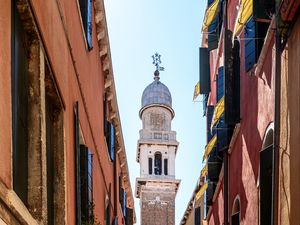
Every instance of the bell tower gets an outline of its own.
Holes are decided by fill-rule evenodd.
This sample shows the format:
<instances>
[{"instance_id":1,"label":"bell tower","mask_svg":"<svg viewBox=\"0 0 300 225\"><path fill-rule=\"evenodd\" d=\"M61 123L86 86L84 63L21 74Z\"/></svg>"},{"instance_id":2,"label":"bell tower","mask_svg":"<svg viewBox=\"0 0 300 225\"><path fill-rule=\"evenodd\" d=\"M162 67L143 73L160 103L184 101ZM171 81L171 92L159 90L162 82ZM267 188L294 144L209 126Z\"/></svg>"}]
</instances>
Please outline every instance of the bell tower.
<instances>
[{"instance_id":1,"label":"bell tower","mask_svg":"<svg viewBox=\"0 0 300 225\"><path fill-rule=\"evenodd\" d=\"M145 88L142 97L142 106L139 114L142 121L142 128L139 133L140 137L137 144L137 162L140 163L140 177L136 179L136 197L140 198L141 216L141 225L171 225L175 224L175 198L180 182L175 176L175 160L177 149L179 144L176 139L176 132L171 130L171 124L175 114L172 108L172 101L171 94L167 86L160 82L159 71L163 71L163 67L160 67L160 55L156 53L153 57L153 63L156 67L154 74L154 81Z\"/></svg>"}]
</instances>

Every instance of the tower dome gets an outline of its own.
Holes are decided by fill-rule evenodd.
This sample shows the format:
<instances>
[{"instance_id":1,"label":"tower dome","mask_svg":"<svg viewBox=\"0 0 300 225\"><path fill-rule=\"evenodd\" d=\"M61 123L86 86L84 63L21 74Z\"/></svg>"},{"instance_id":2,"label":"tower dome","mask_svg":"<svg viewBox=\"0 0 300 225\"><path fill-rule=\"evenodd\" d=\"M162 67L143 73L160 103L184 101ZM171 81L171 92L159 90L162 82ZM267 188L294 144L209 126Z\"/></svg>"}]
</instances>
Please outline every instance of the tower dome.
<instances>
[{"instance_id":1,"label":"tower dome","mask_svg":"<svg viewBox=\"0 0 300 225\"><path fill-rule=\"evenodd\" d=\"M154 81L146 87L142 95L142 101L141 99L142 108L143 108L149 105L156 104L161 104L166 106L172 108L172 101L171 94L167 86L158 80L160 79L155 79L155 81Z\"/></svg>"}]
</instances>

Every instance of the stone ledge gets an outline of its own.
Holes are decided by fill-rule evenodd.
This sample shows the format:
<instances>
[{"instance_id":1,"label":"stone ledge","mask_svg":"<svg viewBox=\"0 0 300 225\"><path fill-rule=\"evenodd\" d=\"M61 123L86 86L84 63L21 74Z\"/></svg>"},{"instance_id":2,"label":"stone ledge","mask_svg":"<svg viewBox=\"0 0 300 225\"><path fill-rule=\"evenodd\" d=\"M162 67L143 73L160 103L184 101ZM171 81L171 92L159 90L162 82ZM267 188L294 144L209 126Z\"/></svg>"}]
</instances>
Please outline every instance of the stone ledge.
<instances>
[{"instance_id":1,"label":"stone ledge","mask_svg":"<svg viewBox=\"0 0 300 225\"><path fill-rule=\"evenodd\" d=\"M0 204L1 218L4 222L4 224L12 224L33 225L38 225L38 223L32 216L24 204L13 190L6 187L0 179Z\"/></svg>"}]
</instances>

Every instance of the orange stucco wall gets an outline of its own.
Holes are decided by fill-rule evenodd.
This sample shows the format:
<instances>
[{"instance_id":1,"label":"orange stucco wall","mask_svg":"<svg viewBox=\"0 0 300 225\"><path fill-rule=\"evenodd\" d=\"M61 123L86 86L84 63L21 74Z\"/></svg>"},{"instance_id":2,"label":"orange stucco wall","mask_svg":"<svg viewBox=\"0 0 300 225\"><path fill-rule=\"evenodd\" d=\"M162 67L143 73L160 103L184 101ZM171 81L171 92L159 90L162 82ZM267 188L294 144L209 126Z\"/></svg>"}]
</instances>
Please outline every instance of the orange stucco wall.
<instances>
[{"instance_id":1,"label":"orange stucco wall","mask_svg":"<svg viewBox=\"0 0 300 225\"><path fill-rule=\"evenodd\" d=\"M10 49L11 41L11 28L9 19L11 14L11 6L10 1L6 1L2 0L0 10L0 31L1 35L0 48L0 108L0 126L1 130L0 135L0 141L1 145L0 150L1 161L0 166L0 179L7 187L11 187L11 137L11 110L11 74L10 63L11 53Z\"/></svg>"},{"instance_id":2,"label":"orange stucco wall","mask_svg":"<svg viewBox=\"0 0 300 225\"><path fill-rule=\"evenodd\" d=\"M93 179L95 211L96 218L103 224L104 220L105 197L111 183L112 191L111 201L113 205L113 164L109 159L106 147L104 134L103 117L104 73L103 75L96 34L96 27L93 14L93 50L87 51L78 5L76 1L67 1L49 0L45 1L35 0L30 0L31 9L33 10L33 17L37 26L44 50L55 78L57 86L64 104L64 126L66 161L66 202L67 224L75 224L75 187L74 124L73 107L75 102L79 101L79 117L81 129L85 143L92 151L94 155L93 160ZM11 187L11 178L12 174L11 163L11 144L12 140L11 123L11 95L10 80L11 74L10 65L11 11L10 1L4 0L0 0L0 31L1 35L0 50L0 130L0 141L1 145L0 152L0 179L7 187ZM122 217L121 210L118 203L119 225ZM117 158L118 174L120 174L120 163Z\"/></svg>"}]
</instances>

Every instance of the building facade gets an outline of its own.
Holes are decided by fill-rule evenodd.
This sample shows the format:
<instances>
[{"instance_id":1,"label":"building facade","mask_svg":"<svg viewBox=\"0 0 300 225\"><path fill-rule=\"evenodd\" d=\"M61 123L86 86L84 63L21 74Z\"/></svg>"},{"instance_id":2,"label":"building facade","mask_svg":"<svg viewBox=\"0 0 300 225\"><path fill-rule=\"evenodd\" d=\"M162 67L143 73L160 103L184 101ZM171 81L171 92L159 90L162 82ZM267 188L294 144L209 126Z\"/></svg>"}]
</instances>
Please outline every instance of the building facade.
<instances>
[{"instance_id":1,"label":"building facade","mask_svg":"<svg viewBox=\"0 0 300 225\"><path fill-rule=\"evenodd\" d=\"M295 122L293 126L299 126L299 105L296 98L290 97L298 94L299 90L298 79L299 70L298 66L290 67L299 54L298 41L299 1L250 1L246 0L238 1L228 1L208 0L202 29L203 35L199 56L200 62L200 92L203 96L204 104L204 113L207 119L207 144L205 148L203 159L206 163L202 174L204 178L205 192L199 190L199 194L204 196L204 220L200 224L297 224L299 217L295 212L299 199L299 193L295 191L299 184L299 179L291 173L291 167L298 171L299 165L299 156L296 145L296 137L299 129L294 127L294 132L290 131L291 117ZM290 44L294 49L289 48ZM291 79L295 82L290 83Z\"/></svg>"},{"instance_id":2,"label":"building facade","mask_svg":"<svg viewBox=\"0 0 300 225\"><path fill-rule=\"evenodd\" d=\"M103 224L133 224L135 220L134 206L124 145L114 82L103 0L62 1L54 0L45 1L31 0L1 0L0 27L1 36L0 51L0 144L0 224Z\"/></svg>"},{"instance_id":3,"label":"building facade","mask_svg":"<svg viewBox=\"0 0 300 225\"><path fill-rule=\"evenodd\" d=\"M282 41L280 63L281 66L280 71L281 82L280 89L280 101L279 105L280 111L280 130L278 162L278 224L297 224L300 220L300 214L297 212L300 207L300 179L296 172L300 170L300 159L299 142L300 132L299 128L300 122L300 101L299 97L300 91L300 69L298 61L300 54L300 14L299 7L300 1L282 1L280 9L281 20L284 22L280 33L282 37Z\"/></svg>"},{"instance_id":4,"label":"building facade","mask_svg":"<svg viewBox=\"0 0 300 225\"><path fill-rule=\"evenodd\" d=\"M140 164L140 177L136 179L136 197L140 198L141 216L141 225L161 225L163 224L170 225L175 224L175 199L180 181L175 178L175 160L178 143L176 139L176 132L171 130L171 123L174 116L174 112L172 108L172 100L171 95L167 87L163 83L159 81L159 72L156 70L153 82L147 86L143 93L142 100L142 107L140 111L140 117L144 126L140 131L140 137L137 148L137 160Z\"/></svg>"},{"instance_id":5,"label":"building facade","mask_svg":"<svg viewBox=\"0 0 300 225\"><path fill-rule=\"evenodd\" d=\"M206 192L198 191L199 195L203 194L205 207L204 218L199 224L298 224L300 215L295 212L299 207L299 178L291 170L299 171L299 152L296 147L299 134L299 75L300 70L295 61L299 54L299 1L250 1L246 0L238 1L228 1L208 0L202 29L203 35L199 56L200 62L200 92L203 96L204 102L204 113L207 119L207 144L205 148L203 159L206 163L204 168L206 172L201 174L204 178L206 186Z\"/></svg>"}]
</instances>

